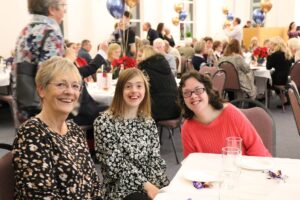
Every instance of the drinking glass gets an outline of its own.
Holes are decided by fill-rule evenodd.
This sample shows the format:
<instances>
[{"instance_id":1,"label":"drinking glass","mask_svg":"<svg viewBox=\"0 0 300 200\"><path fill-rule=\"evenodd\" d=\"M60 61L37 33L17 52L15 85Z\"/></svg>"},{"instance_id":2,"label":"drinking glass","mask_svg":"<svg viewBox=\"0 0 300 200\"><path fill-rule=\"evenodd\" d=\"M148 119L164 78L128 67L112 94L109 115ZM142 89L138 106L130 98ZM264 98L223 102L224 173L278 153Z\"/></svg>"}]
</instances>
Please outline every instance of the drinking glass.
<instances>
[{"instance_id":1,"label":"drinking glass","mask_svg":"<svg viewBox=\"0 0 300 200\"><path fill-rule=\"evenodd\" d=\"M242 155L242 138L240 137L227 137L226 140L226 147L231 147L238 148L240 152L240 155Z\"/></svg>"}]
</instances>

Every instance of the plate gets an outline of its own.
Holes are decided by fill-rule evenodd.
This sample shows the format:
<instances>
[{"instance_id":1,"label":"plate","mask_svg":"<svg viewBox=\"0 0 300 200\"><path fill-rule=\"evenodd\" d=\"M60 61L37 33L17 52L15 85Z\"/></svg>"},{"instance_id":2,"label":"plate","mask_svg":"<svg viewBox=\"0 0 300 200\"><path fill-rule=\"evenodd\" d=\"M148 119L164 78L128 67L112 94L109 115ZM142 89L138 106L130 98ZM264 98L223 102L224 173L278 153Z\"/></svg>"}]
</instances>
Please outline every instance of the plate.
<instances>
[{"instance_id":1,"label":"plate","mask_svg":"<svg viewBox=\"0 0 300 200\"><path fill-rule=\"evenodd\" d=\"M245 159L241 159L241 160L242 161L238 162L238 164L241 168L251 170L261 170L261 171L263 170L270 169L272 164L271 163L270 161L264 160Z\"/></svg>"},{"instance_id":2,"label":"plate","mask_svg":"<svg viewBox=\"0 0 300 200\"><path fill-rule=\"evenodd\" d=\"M217 182L219 181L219 177L218 173L212 172L213 171L197 170L188 170L190 171L186 171L183 175L185 179L192 181L209 182Z\"/></svg>"}]
</instances>

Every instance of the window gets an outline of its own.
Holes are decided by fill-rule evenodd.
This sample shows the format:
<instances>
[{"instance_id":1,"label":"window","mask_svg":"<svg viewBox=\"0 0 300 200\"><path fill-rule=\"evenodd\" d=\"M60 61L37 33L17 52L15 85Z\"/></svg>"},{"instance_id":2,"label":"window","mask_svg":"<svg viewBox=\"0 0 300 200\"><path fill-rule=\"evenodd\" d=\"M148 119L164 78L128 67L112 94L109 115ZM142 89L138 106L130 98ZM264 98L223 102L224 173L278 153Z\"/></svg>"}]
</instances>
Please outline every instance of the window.
<instances>
[{"instance_id":1,"label":"window","mask_svg":"<svg viewBox=\"0 0 300 200\"><path fill-rule=\"evenodd\" d=\"M194 22L193 11L193 2L194 4L193 0L182 0L183 8L183 12L184 10L187 14L187 16L185 20L184 21L180 21L180 27L179 25L180 31L180 40L184 40L187 37L192 37L193 35L193 26Z\"/></svg>"},{"instance_id":2,"label":"window","mask_svg":"<svg viewBox=\"0 0 300 200\"><path fill-rule=\"evenodd\" d=\"M137 4L136 6L131 9L128 7L127 6L127 10L131 12L132 16L131 21L130 19L131 25L132 27L136 34L136 35L140 37L141 35L141 28L140 11L140 4Z\"/></svg>"}]
</instances>

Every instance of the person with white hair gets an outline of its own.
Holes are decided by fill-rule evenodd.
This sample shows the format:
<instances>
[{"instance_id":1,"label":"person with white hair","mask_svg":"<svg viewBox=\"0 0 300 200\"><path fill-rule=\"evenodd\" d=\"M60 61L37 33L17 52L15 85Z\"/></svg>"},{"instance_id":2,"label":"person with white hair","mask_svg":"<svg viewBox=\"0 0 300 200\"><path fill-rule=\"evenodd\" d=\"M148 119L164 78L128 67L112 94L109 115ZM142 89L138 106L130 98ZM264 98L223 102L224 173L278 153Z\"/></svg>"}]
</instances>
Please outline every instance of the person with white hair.
<instances>
[{"instance_id":1,"label":"person with white hair","mask_svg":"<svg viewBox=\"0 0 300 200\"><path fill-rule=\"evenodd\" d=\"M193 41L193 39L191 38L186 38L185 41L185 46L178 48L178 50L181 56L183 56L187 58L187 59L191 58L194 55L195 51L194 53L194 48L192 47Z\"/></svg>"},{"instance_id":2,"label":"person with white hair","mask_svg":"<svg viewBox=\"0 0 300 200\"><path fill-rule=\"evenodd\" d=\"M158 38L153 41L153 45L154 49L158 51L160 53L165 57L169 64L173 75L176 76L176 70L177 72L176 65L175 57L171 55L166 53L165 48L165 44L164 40L160 39L162 38Z\"/></svg>"},{"instance_id":3,"label":"person with white hair","mask_svg":"<svg viewBox=\"0 0 300 200\"><path fill-rule=\"evenodd\" d=\"M292 38L288 40L287 44L294 58L294 61L296 61L300 60L300 39L296 38Z\"/></svg>"}]
</instances>

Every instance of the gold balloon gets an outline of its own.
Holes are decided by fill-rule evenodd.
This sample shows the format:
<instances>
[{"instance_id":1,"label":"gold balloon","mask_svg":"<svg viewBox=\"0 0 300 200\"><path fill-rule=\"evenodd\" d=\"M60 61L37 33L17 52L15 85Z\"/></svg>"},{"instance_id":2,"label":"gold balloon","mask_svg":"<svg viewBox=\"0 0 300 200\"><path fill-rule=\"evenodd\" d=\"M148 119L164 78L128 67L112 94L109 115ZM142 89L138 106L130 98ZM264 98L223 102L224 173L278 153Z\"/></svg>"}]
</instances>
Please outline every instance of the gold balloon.
<instances>
[{"instance_id":1,"label":"gold balloon","mask_svg":"<svg viewBox=\"0 0 300 200\"><path fill-rule=\"evenodd\" d=\"M130 7L131 8L135 7L139 2L139 0L125 0L126 5Z\"/></svg>"},{"instance_id":2,"label":"gold balloon","mask_svg":"<svg viewBox=\"0 0 300 200\"><path fill-rule=\"evenodd\" d=\"M222 10L223 12L223 14L227 15L229 11L228 7L224 6Z\"/></svg>"},{"instance_id":3,"label":"gold balloon","mask_svg":"<svg viewBox=\"0 0 300 200\"><path fill-rule=\"evenodd\" d=\"M173 17L172 20L173 25L177 26L179 23L180 22L179 17Z\"/></svg>"},{"instance_id":4,"label":"gold balloon","mask_svg":"<svg viewBox=\"0 0 300 200\"><path fill-rule=\"evenodd\" d=\"M174 8L174 10L178 13L182 12L183 8L183 4L181 3L175 3Z\"/></svg>"},{"instance_id":5,"label":"gold balloon","mask_svg":"<svg viewBox=\"0 0 300 200\"><path fill-rule=\"evenodd\" d=\"M270 0L262 0L261 3L261 10L266 13L270 11L272 7L272 4Z\"/></svg>"}]
</instances>

